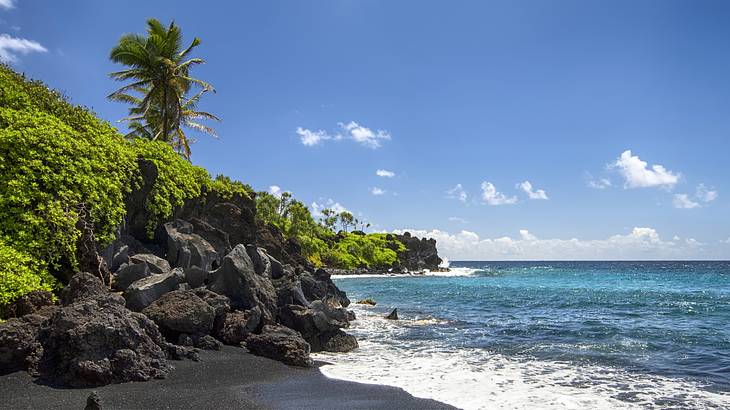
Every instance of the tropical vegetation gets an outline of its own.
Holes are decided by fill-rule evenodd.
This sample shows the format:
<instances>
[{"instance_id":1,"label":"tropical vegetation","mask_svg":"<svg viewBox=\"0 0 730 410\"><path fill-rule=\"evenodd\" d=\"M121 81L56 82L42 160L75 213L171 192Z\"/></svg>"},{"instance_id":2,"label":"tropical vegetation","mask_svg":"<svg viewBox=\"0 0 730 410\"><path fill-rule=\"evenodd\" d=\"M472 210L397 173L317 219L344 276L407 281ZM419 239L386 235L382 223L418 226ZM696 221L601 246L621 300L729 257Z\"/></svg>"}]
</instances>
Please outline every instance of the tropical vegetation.
<instances>
[{"instance_id":1,"label":"tropical vegetation","mask_svg":"<svg viewBox=\"0 0 730 410\"><path fill-rule=\"evenodd\" d=\"M214 90L213 86L206 82L191 76L191 68L204 63L202 58L190 58L190 53L202 42L197 37L183 50L182 31L173 21L167 28L156 19L148 19L147 24L147 36L136 34L124 34L110 53L110 60L130 68L109 74L114 80L130 82L107 97L112 100L131 104L128 117L122 120L129 122L129 137L137 137L166 142L185 158L190 160L192 139L185 132L185 128L203 132L216 137L215 129L197 122L202 119L219 121L218 117L208 112L198 110L197 107L203 95Z\"/></svg>"}]
</instances>

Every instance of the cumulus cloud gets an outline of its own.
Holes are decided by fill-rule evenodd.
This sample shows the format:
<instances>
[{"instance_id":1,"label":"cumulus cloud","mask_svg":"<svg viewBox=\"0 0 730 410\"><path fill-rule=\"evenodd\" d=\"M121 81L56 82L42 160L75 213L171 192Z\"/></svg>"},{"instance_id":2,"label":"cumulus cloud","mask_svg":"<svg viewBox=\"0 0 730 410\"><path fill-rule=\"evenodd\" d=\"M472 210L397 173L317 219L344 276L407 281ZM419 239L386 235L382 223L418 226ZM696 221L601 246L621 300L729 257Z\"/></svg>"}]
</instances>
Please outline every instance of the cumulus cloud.
<instances>
[{"instance_id":1,"label":"cumulus cloud","mask_svg":"<svg viewBox=\"0 0 730 410\"><path fill-rule=\"evenodd\" d=\"M342 212L352 212L338 202L337 202L330 198L326 200L321 200L321 202L311 202L311 212L314 217L318 217L322 216L322 210L327 209L331 209L338 214Z\"/></svg>"},{"instance_id":2,"label":"cumulus cloud","mask_svg":"<svg viewBox=\"0 0 730 410\"><path fill-rule=\"evenodd\" d=\"M463 190L462 184L459 183L453 188L446 191L447 197L452 199L456 199L465 204L468 198L468 195L464 189Z\"/></svg>"},{"instance_id":3,"label":"cumulus cloud","mask_svg":"<svg viewBox=\"0 0 730 410\"><path fill-rule=\"evenodd\" d=\"M517 198L513 196L512 197L508 197L502 193L497 191L496 187L490 182L483 181L481 185L482 193L482 199L484 203L494 206L501 205L508 205L517 203Z\"/></svg>"},{"instance_id":4,"label":"cumulus cloud","mask_svg":"<svg viewBox=\"0 0 730 410\"><path fill-rule=\"evenodd\" d=\"M19 55L25 55L34 52L39 52L44 53L48 50L36 41L13 37L7 34L0 34L0 61L7 62L16 62Z\"/></svg>"},{"instance_id":5,"label":"cumulus cloud","mask_svg":"<svg viewBox=\"0 0 730 410\"><path fill-rule=\"evenodd\" d=\"M707 203L715 200L718 196L718 192L715 190L711 190L706 187L703 182L697 186L695 196L701 201Z\"/></svg>"},{"instance_id":6,"label":"cumulus cloud","mask_svg":"<svg viewBox=\"0 0 730 410\"><path fill-rule=\"evenodd\" d=\"M338 123L339 129L336 133L331 134L324 130L319 130L315 131L301 127L297 128L296 132L299 137L302 144L306 146L312 146L321 144L325 141L332 140L337 141L349 139L369 148L376 149L382 146L382 141L391 139L391 135L386 130L373 130L361 125L354 121L346 123Z\"/></svg>"},{"instance_id":7,"label":"cumulus cloud","mask_svg":"<svg viewBox=\"0 0 730 410\"><path fill-rule=\"evenodd\" d=\"M386 191L378 187L372 187L370 190L371 194L377 196L383 195L387 192Z\"/></svg>"},{"instance_id":8,"label":"cumulus cloud","mask_svg":"<svg viewBox=\"0 0 730 410\"><path fill-rule=\"evenodd\" d=\"M340 127L347 133L349 137L358 143L369 148L374 149L381 147L381 141L392 139L390 135L386 130L380 130L374 131L371 129L363 126L354 121L350 121L349 123L339 123Z\"/></svg>"},{"instance_id":9,"label":"cumulus cloud","mask_svg":"<svg viewBox=\"0 0 730 410\"><path fill-rule=\"evenodd\" d=\"M325 131L321 130L314 131L300 127L298 127L296 131L300 138L301 143L306 146L312 146L317 145L327 140L335 138L331 136Z\"/></svg>"},{"instance_id":10,"label":"cumulus cloud","mask_svg":"<svg viewBox=\"0 0 730 410\"><path fill-rule=\"evenodd\" d=\"M532 184L528 181L525 181L517 185L517 187L526 193L530 199L534 199L547 200L548 198L547 194L543 189L539 189L533 190Z\"/></svg>"},{"instance_id":11,"label":"cumulus cloud","mask_svg":"<svg viewBox=\"0 0 730 410\"><path fill-rule=\"evenodd\" d=\"M520 230L518 238L507 236L492 238L481 238L477 233L466 230L454 233L439 230L397 229L393 233L411 232L414 236L432 238L436 239L439 254L452 260L636 260L659 259L692 259L723 256L721 248L717 248L717 255L712 250L705 249L705 245L695 240L676 241L662 239L655 229L648 227L636 227L625 233L613 235L603 239L593 239L583 240L575 238L565 239L542 239L525 229Z\"/></svg>"},{"instance_id":12,"label":"cumulus cloud","mask_svg":"<svg viewBox=\"0 0 730 410\"><path fill-rule=\"evenodd\" d=\"M383 169L379 169L375 171L377 176L387 178L391 178L395 177L396 174L392 171L387 170Z\"/></svg>"},{"instance_id":13,"label":"cumulus cloud","mask_svg":"<svg viewBox=\"0 0 730 410\"><path fill-rule=\"evenodd\" d=\"M625 188L633 188L660 187L670 189L676 185L681 174L671 172L661 165L655 164L649 167L648 163L642 160L638 156L632 155L631 150L626 150L620 156L610 167L615 168L620 172L625 179Z\"/></svg>"},{"instance_id":14,"label":"cumulus cloud","mask_svg":"<svg viewBox=\"0 0 730 410\"><path fill-rule=\"evenodd\" d=\"M13 0L0 0L0 8L5 9L10 9L14 8L14 4L16 2Z\"/></svg>"}]
</instances>

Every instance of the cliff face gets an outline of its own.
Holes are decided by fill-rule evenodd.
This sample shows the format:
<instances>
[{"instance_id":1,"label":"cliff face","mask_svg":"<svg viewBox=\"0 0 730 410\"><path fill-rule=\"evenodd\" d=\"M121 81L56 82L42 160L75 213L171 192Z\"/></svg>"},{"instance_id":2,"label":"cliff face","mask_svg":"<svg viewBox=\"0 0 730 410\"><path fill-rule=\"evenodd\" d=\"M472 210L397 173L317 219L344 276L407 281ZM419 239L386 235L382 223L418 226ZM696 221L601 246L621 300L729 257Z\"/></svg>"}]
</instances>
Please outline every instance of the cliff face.
<instances>
[{"instance_id":1,"label":"cliff face","mask_svg":"<svg viewBox=\"0 0 730 410\"><path fill-rule=\"evenodd\" d=\"M413 237L409 232L399 235L395 235L396 239L406 246L406 251L399 254L399 259L402 268L412 271L416 271L426 269L433 270L438 268L442 261L438 254L435 239L430 239Z\"/></svg>"}]
</instances>

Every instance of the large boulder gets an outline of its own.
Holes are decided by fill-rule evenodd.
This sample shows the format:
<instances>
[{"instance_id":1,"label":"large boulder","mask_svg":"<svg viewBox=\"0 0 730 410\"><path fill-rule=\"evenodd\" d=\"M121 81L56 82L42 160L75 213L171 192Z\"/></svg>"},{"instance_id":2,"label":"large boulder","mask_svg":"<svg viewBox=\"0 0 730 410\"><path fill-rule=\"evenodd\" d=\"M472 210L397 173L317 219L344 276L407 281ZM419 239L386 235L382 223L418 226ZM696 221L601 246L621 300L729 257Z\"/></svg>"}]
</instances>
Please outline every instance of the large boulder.
<instances>
[{"instance_id":1,"label":"large boulder","mask_svg":"<svg viewBox=\"0 0 730 410\"><path fill-rule=\"evenodd\" d=\"M179 286L182 269L177 268L171 272L153 275L136 281L129 286L123 295L126 300L126 306L131 310L136 311L140 311L146 307L166 293L176 290Z\"/></svg>"},{"instance_id":2,"label":"large boulder","mask_svg":"<svg viewBox=\"0 0 730 410\"><path fill-rule=\"evenodd\" d=\"M172 269L168 261L153 254L136 254L129 258L130 263L136 264L143 263L147 264L152 274L161 274L169 272Z\"/></svg>"},{"instance_id":3,"label":"large boulder","mask_svg":"<svg viewBox=\"0 0 730 410\"><path fill-rule=\"evenodd\" d=\"M301 333L302 337L311 345L312 351L317 351L326 350L328 340L341 328L349 327L349 319L347 311L342 308L334 308L327 305L321 301L318 300L311 303L309 307L297 305L289 305L285 306L279 310L279 319L280 323Z\"/></svg>"},{"instance_id":4,"label":"large boulder","mask_svg":"<svg viewBox=\"0 0 730 410\"><path fill-rule=\"evenodd\" d=\"M289 328L277 325L267 325L262 328L262 333L258 335L250 335L246 341L246 346L251 353L280 361L287 364L295 366L308 367L312 367L312 361L309 356L310 352L310 346L297 332Z\"/></svg>"},{"instance_id":5,"label":"large boulder","mask_svg":"<svg viewBox=\"0 0 730 410\"><path fill-rule=\"evenodd\" d=\"M203 286L206 284L210 275L210 272L199 267L194 265L184 269L184 280L191 288L195 288Z\"/></svg>"},{"instance_id":6,"label":"large boulder","mask_svg":"<svg viewBox=\"0 0 730 410\"><path fill-rule=\"evenodd\" d=\"M125 308L123 298L107 292L100 280L87 273L80 273L75 275L62 293L64 306L55 309L49 317L31 318L36 315L25 316L22 320L40 322L35 339L35 346L25 360L31 371L43 377L71 386L89 386L130 381L140 381L165 377L170 369L166 359L162 337L156 325L144 315L132 312Z\"/></svg>"},{"instance_id":7,"label":"large boulder","mask_svg":"<svg viewBox=\"0 0 730 410\"><path fill-rule=\"evenodd\" d=\"M188 222L179 219L164 225L165 240L167 251L167 259L172 266L186 268L192 266L196 266L208 271L215 269L219 266L219 255L215 248L201 236L193 232L193 225Z\"/></svg>"},{"instance_id":8,"label":"large boulder","mask_svg":"<svg viewBox=\"0 0 730 410\"><path fill-rule=\"evenodd\" d=\"M192 290L196 295L208 304L214 309L215 315L212 334L219 334L220 331L226 318L227 313L231 311L230 304L228 297L216 293L204 288L197 288Z\"/></svg>"},{"instance_id":9,"label":"large boulder","mask_svg":"<svg viewBox=\"0 0 730 410\"><path fill-rule=\"evenodd\" d=\"M333 352L348 352L358 347L358 343L355 337L340 330L333 331L320 334L318 338L319 348L324 351Z\"/></svg>"},{"instance_id":10,"label":"large boulder","mask_svg":"<svg viewBox=\"0 0 730 410\"><path fill-rule=\"evenodd\" d=\"M127 289L131 284L138 280L151 276L152 274L147 263L138 263L136 264L123 264L118 271L114 274L112 284L117 289L123 291Z\"/></svg>"},{"instance_id":11,"label":"large boulder","mask_svg":"<svg viewBox=\"0 0 730 410\"><path fill-rule=\"evenodd\" d=\"M257 330L261 321L261 311L258 306L247 311L237 311L227 314L222 327L218 335L219 339L225 343L231 345L237 345L244 341Z\"/></svg>"},{"instance_id":12,"label":"large boulder","mask_svg":"<svg viewBox=\"0 0 730 410\"><path fill-rule=\"evenodd\" d=\"M215 309L190 290L176 290L165 294L145 308L141 312L155 322L168 340L178 340L180 333L196 335L201 334L207 334L212 330L215 317Z\"/></svg>"},{"instance_id":13,"label":"large boulder","mask_svg":"<svg viewBox=\"0 0 730 410\"><path fill-rule=\"evenodd\" d=\"M340 290L332 281L329 273L323 269L317 269L315 273L303 272L300 277L301 283L301 287L306 298L311 301L320 300L331 306L338 307L346 307L351 303L345 292Z\"/></svg>"},{"instance_id":14,"label":"large boulder","mask_svg":"<svg viewBox=\"0 0 730 410\"><path fill-rule=\"evenodd\" d=\"M257 306L261 309L263 323L274 323L277 312L277 297L276 292L269 278L256 274L253 262L249 256L244 245L239 244L223 259L221 267L211 273L208 288L212 291L227 296L233 309L246 310L251 309Z\"/></svg>"},{"instance_id":15,"label":"large boulder","mask_svg":"<svg viewBox=\"0 0 730 410\"><path fill-rule=\"evenodd\" d=\"M284 272L280 278L274 280L273 282L275 286L277 295L277 303L279 307L282 307L290 304L303 306L309 306L310 302L306 298L302 289L302 284L299 275L295 273L293 269L288 268L288 264L284 269Z\"/></svg>"},{"instance_id":16,"label":"large boulder","mask_svg":"<svg viewBox=\"0 0 730 410\"><path fill-rule=\"evenodd\" d=\"M269 278L271 278L271 262L267 254L265 249L256 247L255 245L250 244L246 246L247 252L253 263L256 274Z\"/></svg>"}]
</instances>

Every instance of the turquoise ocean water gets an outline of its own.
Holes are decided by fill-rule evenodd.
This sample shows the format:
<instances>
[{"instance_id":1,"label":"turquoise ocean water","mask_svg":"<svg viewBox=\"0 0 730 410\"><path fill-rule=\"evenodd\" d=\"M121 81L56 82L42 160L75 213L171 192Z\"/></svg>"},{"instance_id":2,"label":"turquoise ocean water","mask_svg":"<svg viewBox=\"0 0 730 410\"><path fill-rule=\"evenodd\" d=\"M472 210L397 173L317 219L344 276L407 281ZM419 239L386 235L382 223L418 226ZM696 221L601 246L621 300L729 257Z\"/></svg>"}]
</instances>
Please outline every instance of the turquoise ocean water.
<instances>
[{"instance_id":1,"label":"turquoise ocean water","mask_svg":"<svg viewBox=\"0 0 730 410\"><path fill-rule=\"evenodd\" d=\"M320 359L330 363L321 369L329 376L349 380L396 385L416 395L438 399L465 408L730 408L730 262L453 262L451 272L415 277L343 277L334 279L353 301L370 296L379 303L374 308L353 304L358 317L351 330L360 340L361 348L351 355L320 355ZM384 321L381 316L397 306L402 321Z\"/></svg>"}]
</instances>

